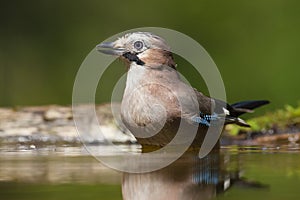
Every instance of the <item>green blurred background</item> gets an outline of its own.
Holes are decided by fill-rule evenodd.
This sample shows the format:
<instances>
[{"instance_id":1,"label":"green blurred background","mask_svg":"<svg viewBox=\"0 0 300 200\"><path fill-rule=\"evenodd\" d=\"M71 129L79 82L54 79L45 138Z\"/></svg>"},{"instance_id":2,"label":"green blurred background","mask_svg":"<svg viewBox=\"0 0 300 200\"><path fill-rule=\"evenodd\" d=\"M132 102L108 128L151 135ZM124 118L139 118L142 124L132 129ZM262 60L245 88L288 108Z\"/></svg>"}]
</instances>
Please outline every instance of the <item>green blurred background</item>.
<instances>
[{"instance_id":1,"label":"green blurred background","mask_svg":"<svg viewBox=\"0 0 300 200\"><path fill-rule=\"evenodd\" d=\"M71 104L72 89L77 70L85 57L98 43L115 34L133 28L152 26L169 28L185 33L197 41L207 50L218 66L223 78L226 88L228 101L233 102L248 99L270 99L273 103L264 109L269 110L288 104L296 105L300 98L299 92L300 56L300 1L294 0L231 0L223 1L209 0L193 1L189 0L181 1L163 1L159 0L145 1L97 1L45 0L13 1L1 1L0 16L0 106L34 105L53 104ZM120 62L116 61L113 67L108 69L105 76L107 87L97 100L98 104L110 100L110 90L121 75L125 73L125 69ZM179 69L191 82L194 87L201 89L202 83L196 79L191 70L183 68L179 60Z\"/></svg>"}]
</instances>

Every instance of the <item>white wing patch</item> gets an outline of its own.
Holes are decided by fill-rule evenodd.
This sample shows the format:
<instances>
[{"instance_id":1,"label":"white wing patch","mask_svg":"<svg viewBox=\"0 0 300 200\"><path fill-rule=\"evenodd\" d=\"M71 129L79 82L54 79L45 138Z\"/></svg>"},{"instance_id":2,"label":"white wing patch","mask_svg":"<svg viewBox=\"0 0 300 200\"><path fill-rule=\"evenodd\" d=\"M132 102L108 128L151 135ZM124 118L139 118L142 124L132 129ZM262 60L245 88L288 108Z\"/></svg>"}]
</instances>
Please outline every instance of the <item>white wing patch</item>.
<instances>
[{"instance_id":1,"label":"white wing patch","mask_svg":"<svg viewBox=\"0 0 300 200\"><path fill-rule=\"evenodd\" d=\"M224 114L226 115L230 115L229 109L228 111L227 109L223 107Z\"/></svg>"}]
</instances>

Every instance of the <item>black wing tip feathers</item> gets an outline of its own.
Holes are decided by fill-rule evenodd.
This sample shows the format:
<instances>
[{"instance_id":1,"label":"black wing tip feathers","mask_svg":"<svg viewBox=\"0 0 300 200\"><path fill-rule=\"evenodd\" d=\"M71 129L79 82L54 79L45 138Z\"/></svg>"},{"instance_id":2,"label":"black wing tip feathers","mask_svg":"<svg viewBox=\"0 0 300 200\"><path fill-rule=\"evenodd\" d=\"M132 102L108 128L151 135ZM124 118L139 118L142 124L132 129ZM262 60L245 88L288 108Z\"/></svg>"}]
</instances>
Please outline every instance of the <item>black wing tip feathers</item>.
<instances>
[{"instance_id":1,"label":"black wing tip feathers","mask_svg":"<svg viewBox=\"0 0 300 200\"><path fill-rule=\"evenodd\" d=\"M252 109L265 105L270 103L270 101L268 100L250 100L248 101L243 101L235 103L231 105L234 108L243 108Z\"/></svg>"}]
</instances>

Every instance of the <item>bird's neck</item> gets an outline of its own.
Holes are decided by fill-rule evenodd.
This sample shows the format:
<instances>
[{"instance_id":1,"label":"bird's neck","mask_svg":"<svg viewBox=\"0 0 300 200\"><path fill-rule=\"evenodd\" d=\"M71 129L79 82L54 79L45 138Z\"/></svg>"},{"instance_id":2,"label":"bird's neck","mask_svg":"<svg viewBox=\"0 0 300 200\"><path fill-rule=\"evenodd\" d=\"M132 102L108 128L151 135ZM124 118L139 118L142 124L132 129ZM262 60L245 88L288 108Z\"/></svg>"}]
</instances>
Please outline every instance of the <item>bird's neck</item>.
<instances>
[{"instance_id":1,"label":"bird's neck","mask_svg":"<svg viewBox=\"0 0 300 200\"><path fill-rule=\"evenodd\" d=\"M146 66L153 68L159 67L162 66L166 66L176 69L176 64L173 58L173 56L171 52L165 50L159 49L149 49L138 55L139 59L144 62Z\"/></svg>"},{"instance_id":2,"label":"bird's neck","mask_svg":"<svg viewBox=\"0 0 300 200\"><path fill-rule=\"evenodd\" d=\"M140 66L135 63L131 63L127 73L126 88L125 90L132 90L138 86L139 85L140 85L143 80L145 80L146 75L148 70L143 67Z\"/></svg>"},{"instance_id":3,"label":"bird's neck","mask_svg":"<svg viewBox=\"0 0 300 200\"><path fill-rule=\"evenodd\" d=\"M176 69L169 67L170 66L159 64L161 65L149 65L151 66L146 65L142 66L132 62L127 73L126 88L125 90L130 91L131 91L142 85L147 84L168 84L172 85L173 81L180 80L180 77Z\"/></svg>"}]
</instances>

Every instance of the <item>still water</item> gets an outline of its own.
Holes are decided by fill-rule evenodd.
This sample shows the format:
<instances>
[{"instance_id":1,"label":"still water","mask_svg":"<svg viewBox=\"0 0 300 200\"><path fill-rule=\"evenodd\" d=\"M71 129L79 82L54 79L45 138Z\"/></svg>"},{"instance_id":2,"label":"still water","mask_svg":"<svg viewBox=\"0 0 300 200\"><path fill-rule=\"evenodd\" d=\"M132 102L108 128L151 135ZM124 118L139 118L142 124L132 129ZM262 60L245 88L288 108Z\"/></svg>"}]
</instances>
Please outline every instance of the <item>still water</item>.
<instances>
[{"instance_id":1,"label":"still water","mask_svg":"<svg viewBox=\"0 0 300 200\"><path fill-rule=\"evenodd\" d=\"M300 199L300 151L298 145L282 147L241 147L233 146L223 147L219 152L215 152L202 159L197 158L197 154L191 152L187 153L171 165L160 170L149 173L124 173L113 170L105 166L87 152L84 147L56 146L37 147L33 146L0 147L0 199L6 200L19 199L76 199L86 200L93 199L140 199L201 199L205 200L212 199L225 200L246 199L266 199L270 200L277 199ZM105 151L108 147L95 146L101 151ZM114 159L114 155L107 155L110 159Z\"/></svg>"}]
</instances>

